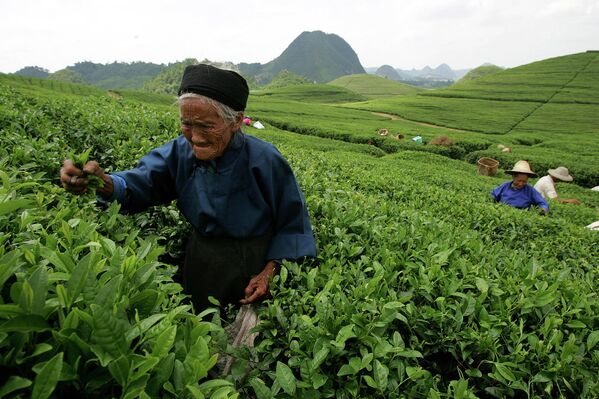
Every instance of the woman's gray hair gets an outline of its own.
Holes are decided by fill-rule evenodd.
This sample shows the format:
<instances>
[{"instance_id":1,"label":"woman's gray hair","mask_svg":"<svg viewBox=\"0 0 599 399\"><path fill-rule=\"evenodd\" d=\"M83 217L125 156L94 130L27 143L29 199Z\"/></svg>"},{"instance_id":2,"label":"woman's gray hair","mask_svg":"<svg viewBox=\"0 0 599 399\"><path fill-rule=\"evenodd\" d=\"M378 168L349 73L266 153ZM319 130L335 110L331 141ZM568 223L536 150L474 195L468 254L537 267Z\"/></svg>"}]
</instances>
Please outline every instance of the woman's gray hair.
<instances>
[{"instance_id":1,"label":"woman's gray hair","mask_svg":"<svg viewBox=\"0 0 599 399\"><path fill-rule=\"evenodd\" d=\"M211 105L214 107L217 113L226 123L231 124L235 123L240 114L243 115L243 111L235 111L230 107L220 102L208 97L195 93L184 93L177 98L178 105L181 105L181 101L187 98L195 98L201 100L203 103Z\"/></svg>"}]
</instances>

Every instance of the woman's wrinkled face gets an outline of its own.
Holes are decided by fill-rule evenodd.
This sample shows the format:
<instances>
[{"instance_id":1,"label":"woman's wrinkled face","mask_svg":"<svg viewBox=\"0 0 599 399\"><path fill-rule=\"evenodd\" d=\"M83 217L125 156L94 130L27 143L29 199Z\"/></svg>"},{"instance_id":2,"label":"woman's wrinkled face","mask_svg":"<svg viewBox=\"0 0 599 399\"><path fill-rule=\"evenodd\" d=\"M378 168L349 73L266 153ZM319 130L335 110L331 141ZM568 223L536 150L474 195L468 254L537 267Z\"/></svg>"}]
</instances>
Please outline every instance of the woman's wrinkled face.
<instances>
[{"instance_id":1,"label":"woman's wrinkled face","mask_svg":"<svg viewBox=\"0 0 599 399\"><path fill-rule=\"evenodd\" d=\"M241 121L231 124L226 123L218 114L214 107L197 98L184 98L180 104L180 111L181 129L183 134L189 142L192 148L194 154L197 159L206 161L215 159L221 156L227 148L234 134L239 128Z\"/></svg>"},{"instance_id":2,"label":"woman's wrinkled face","mask_svg":"<svg viewBox=\"0 0 599 399\"><path fill-rule=\"evenodd\" d=\"M515 174L513 177L512 185L515 189L519 189L523 188L527 184L529 176L525 174Z\"/></svg>"}]
</instances>

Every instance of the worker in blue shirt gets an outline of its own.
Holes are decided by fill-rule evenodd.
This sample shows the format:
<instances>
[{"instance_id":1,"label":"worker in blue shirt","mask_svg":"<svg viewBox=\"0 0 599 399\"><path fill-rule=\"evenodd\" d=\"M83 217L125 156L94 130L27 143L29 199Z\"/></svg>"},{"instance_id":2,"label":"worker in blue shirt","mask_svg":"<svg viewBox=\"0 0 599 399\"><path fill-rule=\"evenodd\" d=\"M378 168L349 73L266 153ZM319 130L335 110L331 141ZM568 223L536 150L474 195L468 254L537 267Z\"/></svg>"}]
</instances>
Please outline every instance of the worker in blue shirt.
<instances>
[{"instance_id":1,"label":"worker in blue shirt","mask_svg":"<svg viewBox=\"0 0 599 399\"><path fill-rule=\"evenodd\" d=\"M520 160L514 165L513 169L506 172L513 175L512 180L504 183L492 190L491 194L495 201L500 202L518 208L528 208L534 205L539 207L545 215L549 212L549 207L547 203L540 193L528 184L528 177L537 175L531 169L529 163L524 160Z\"/></svg>"},{"instance_id":2,"label":"worker in blue shirt","mask_svg":"<svg viewBox=\"0 0 599 399\"><path fill-rule=\"evenodd\" d=\"M316 248L305 200L288 163L273 145L243 133L240 129L249 92L246 80L237 73L206 65L192 65L185 68L179 92L181 136L149 152L134 169L108 174L94 161L90 161L80 170L69 160L65 160L61 173L61 183L68 191L78 194L86 191L90 174L100 177L105 183L96 192L100 200L119 202L125 212L139 212L149 207L177 200L177 206L195 229L188 242L183 270L183 285L198 310L209 306L208 296L214 296L222 304L252 303L268 295L268 284L280 261L316 257Z\"/></svg>"}]
</instances>

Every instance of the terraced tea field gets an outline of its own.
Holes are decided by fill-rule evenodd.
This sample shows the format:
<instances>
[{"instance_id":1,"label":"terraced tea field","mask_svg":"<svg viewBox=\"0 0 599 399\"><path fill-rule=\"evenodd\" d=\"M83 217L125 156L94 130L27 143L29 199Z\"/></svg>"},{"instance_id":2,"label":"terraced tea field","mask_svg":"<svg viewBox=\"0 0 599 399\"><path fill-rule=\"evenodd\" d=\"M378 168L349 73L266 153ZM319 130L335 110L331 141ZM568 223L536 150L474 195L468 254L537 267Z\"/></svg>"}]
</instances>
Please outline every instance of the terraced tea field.
<instances>
[{"instance_id":1,"label":"terraced tea field","mask_svg":"<svg viewBox=\"0 0 599 399\"><path fill-rule=\"evenodd\" d=\"M169 98L124 92L118 97L92 93L79 86L49 87L46 82L12 82L9 77L0 80L0 383L0 397L238 398L414 398L599 397L599 234L583 227L599 218L599 194L583 186L597 182L597 133L590 93L584 104L552 101L542 102L543 90L531 90L529 99L486 99L474 88L477 98L422 95L340 104L338 92L291 87L274 95L252 95L248 114L267 125L262 131L247 126L246 132L275 144L288 159L305 194L319 251L317 259L301 264L286 262L272 284L273 297L259 306L260 323L255 347L233 351L226 343L225 328L233 315L215 308L196 315L175 277L189 225L172 204L128 217L118 213L118 206L98 207L92 196L74 197L58 186L58 170L66 153L87 151L110 171L133 167L146 151L179 135L179 117ZM524 156L539 170L566 163L579 184L558 184L559 195L581 199L583 205L552 203L549 217L493 203L488 192L507 178L478 176L473 162L484 153L501 158L503 167ZM525 66L538 76L594 66L596 54L588 53ZM229 351L239 359L228 376L214 375L216 359ZM416 143L409 139L417 134L429 139L444 134L456 141L451 148ZM403 139L377 135L380 128L407 136ZM497 143L512 145L512 154L498 153ZM372 112L400 115L406 119L394 120ZM500 74L518 73L518 68L493 75L497 86ZM461 131L435 126L445 121Z\"/></svg>"}]
</instances>

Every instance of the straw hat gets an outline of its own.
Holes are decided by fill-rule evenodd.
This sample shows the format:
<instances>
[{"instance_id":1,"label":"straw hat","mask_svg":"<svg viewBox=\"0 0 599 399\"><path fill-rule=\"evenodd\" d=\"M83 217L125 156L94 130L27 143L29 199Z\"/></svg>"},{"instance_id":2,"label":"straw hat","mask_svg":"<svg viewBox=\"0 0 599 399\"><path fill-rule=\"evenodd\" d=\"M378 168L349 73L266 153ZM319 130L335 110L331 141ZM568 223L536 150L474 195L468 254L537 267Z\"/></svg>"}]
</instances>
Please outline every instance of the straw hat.
<instances>
[{"instance_id":1,"label":"straw hat","mask_svg":"<svg viewBox=\"0 0 599 399\"><path fill-rule=\"evenodd\" d=\"M512 170L506 171L506 173L513 174L526 174L532 176L537 176L537 174L533 172L532 171L528 162L524 160L521 160L517 161Z\"/></svg>"},{"instance_id":2,"label":"straw hat","mask_svg":"<svg viewBox=\"0 0 599 399\"><path fill-rule=\"evenodd\" d=\"M550 175L562 181L569 182L573 180L573 177L569 174L569 170L565 167L561 166L555 169L549 169L548 171L549 175Z\"/></svg>"}]
</instances>

